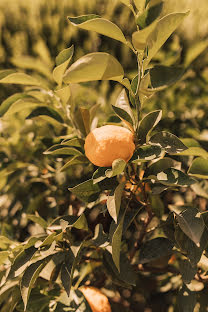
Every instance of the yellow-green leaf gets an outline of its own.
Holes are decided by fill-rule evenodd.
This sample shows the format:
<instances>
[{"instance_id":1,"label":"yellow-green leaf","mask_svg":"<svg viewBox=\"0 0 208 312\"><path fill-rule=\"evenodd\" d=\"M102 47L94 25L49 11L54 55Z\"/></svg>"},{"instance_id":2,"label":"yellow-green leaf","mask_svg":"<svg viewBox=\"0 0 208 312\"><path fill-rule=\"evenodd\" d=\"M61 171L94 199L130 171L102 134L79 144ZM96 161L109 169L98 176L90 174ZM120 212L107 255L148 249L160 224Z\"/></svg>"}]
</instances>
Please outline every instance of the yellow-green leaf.
<instances>
[{"instance_id":1,"label":"yellow-green leaf","mask_svg":"<svg viewBox=\"0 0 208 312\"><path fill-rule=\"evenodd\" d=\"M122 43L126 43L126 40L121 30L117 25L106 19L105 19L93 14L89 14L91 15L86 15L75 17L68 17L68 18L72 24L82 29L87 30L94 31L98 33L112 38L122 42Z\"/></svg>"},{"instance_id":2,"label":"yellow-green leaf","mask_svg":"<svg viewBox=\"0 0 208 312\"><path fill-rule=\"evenodd\" d=\"M77 83L89 81L102 80L111 80L122 81L124 75L124 71L121 65L114 57L107 53L101 52L94 52L96 53L91 53L84 56L79 59L73 64L69 68L66 72L63 79L64 83Z\"/></svg>"}]
</instances>

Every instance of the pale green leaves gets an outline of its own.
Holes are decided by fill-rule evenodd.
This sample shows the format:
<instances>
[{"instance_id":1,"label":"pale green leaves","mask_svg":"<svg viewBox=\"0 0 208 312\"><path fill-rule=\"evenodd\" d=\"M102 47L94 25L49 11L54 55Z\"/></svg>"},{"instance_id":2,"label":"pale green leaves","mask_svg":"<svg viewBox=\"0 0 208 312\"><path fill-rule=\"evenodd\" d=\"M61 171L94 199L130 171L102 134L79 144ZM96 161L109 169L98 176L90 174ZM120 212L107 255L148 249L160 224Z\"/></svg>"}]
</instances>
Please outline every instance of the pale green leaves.
<instances>
[{"instance_id":1,"label":"pale green leaves","mask_svg":"<svg viewBox=\"0 0 208 312\"><path fill-rule=\"evenodd\" d=\"M29 85L40 86L41 83L35 78L24 73L10 73L9 71L5 71L6 73L4 76L2 72L0 72L1 77L2 75L3 77L4 78L0 79L0 83L11 84L18 84Z\"/></svg>"},{"instance_id":2,"label":"pale green leaves","mask_svg":"<svg viewBox=\"0 0 208 312\"><path fill-rule=\"evenodd\" d=\"M147 41L148 49L148 56L146 60L145 58L144 64L144 68L147 68L148 65L151 60L156 54L158 51L170 36L173 33L183 20L189 13L190 12L185 12L187 13L172 13L166 16L159 20L155 28L149 36Z\"/></svg>"},{"instance_id":3,"label":"pale green leaves","mask_svg":"<svg viewBox=\"0 0 208 312\"><path fill-rule=\"evenodd\" d=\"M157 21L155 21L147 27L141 30L134 32L132 36L132 42L134 46L137 51L142 52L145 48L147 44L149 35L152 33L157 23Z\"/></svg>"},{"instance_id":4,"label":"pale green leaves","mask_svg":"<svg viewBox=\"0 0 208 312\"><path fill-rule=\"evenodd\" d=\"M91 53L84 56L79 59L69 67L64 76L63 81L66 83L77 83L89 81L102 80L109 80L122 81L124 75L124 71L121 65L114 57L107 53L101 52L94 52L96 53Z\"/></svg>"},{"instance_id":5,"label":"pale green leaves","mask_svg":"<svg viewBox=\"0 0 208 312\"><path fill-rule=\"evenodd\" d=\"M98 15L90 14L91 15L86 15L75 17L68 17L68 18L72 24L82 29L88 30L91 31L95 31L100 34L107 36L122 42L122 43L126 43L126 40L122 32L118 26L106 19L99 17Z\"/></svg>"},{"instance_id":6,"label":"pale green leaves","mask_svg":"<svg viewBox=\"0 0 208 312\"><path fill-rule=\"evenodd\" d=\"M63 77L63 75L68 66L69 63L73 55L74 51L74 46L72 45L71 47L60 52L56 58L56 65L57 65L53 71L53 75L54 79L57 83L60 87L61 86Z\"/></svg>"}]
</instances>

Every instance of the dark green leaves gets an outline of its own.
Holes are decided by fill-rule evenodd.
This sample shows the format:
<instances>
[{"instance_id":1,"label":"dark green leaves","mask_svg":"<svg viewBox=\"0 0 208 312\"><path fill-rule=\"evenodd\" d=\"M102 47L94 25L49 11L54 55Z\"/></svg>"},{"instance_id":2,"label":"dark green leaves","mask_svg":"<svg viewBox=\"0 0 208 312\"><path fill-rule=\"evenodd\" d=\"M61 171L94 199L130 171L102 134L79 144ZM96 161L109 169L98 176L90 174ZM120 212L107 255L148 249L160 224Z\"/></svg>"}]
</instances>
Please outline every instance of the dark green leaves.
<instances>
[{"instance_id":1,"label":"dark green leaves","mask_svg":"<svg viewBox=\"0 0 208 312\"><path fill-rule=\"evenodd\" d=\"M161 258L161 257L170 255L172 252L173 245L172 244L167 238L161 237L157 237L157 238L150 240L143 244L140 250L139 259L139 263L143 264L148 263L154 260Z\"/></svg>"},{"instance_id":2,"label":"dark green leaves","mask_svg":"<svg viewBox=\"0 0 208 312\"><path fill-rule=\"evenodd\" d=\"M187 147L174 135L168 132L163 131L157 133L150 138L149 143L151 144L160 146L163 149L168 153L173 154L181 152L187 149Z\"/></svg>"},{"instance_id":3,"label":"dark green leaves","mask_svg":"<svg viewBox=\"0 0 208 312\"><path fill-rule=\"evenodd\" d=\"M64 122L62 117L59 113L58 111L53 108L46 106L41 106L32 111L27 117L27 119L28 119L40 116L47 116L53 119L54 119L59 122L62 123Z\"/></svg>"},{"instance_id":4,"label":"dark green leaves","mask_svg":"<svg viewBox=\"0 0 208 312\"><path fill-rule=\"evenodd\" d=\"M202 236L204 229L204 222L199 211L195 208L189 208L178 214L176 214L176 217L179 225L183 232L199 247L200 245L201 236Z\"/></svg>"},{"instance_id":5,"label":"dark green leaves","mask_svg":"<svg viewBox=\"0 0 208 312\"><path fill-rule=\"evenodd\" d=\"M195 180L190 177L186 174L181 171L174 168L169 168L157 173L157 180L161 183L165 185L174 186L174 185L179 186L187 186L191 185L195 183Z\"/></svg>"},{"instance_id":6,"label":"dark green leaves","mask_svg":"<svg viewBox=\"0 0 208 312\"><path fill-rule=\"evenodd\" d=\"M25 311L26 311L27 304L32 287L39 275L42 270L49 260L50 262L51 256L47 256L49 257L40 260L32 264L28 267L24 273L21 282L21 286L20 284L22 298L24 303Z\"/></svg>"},{"instance_id":7,"label":"dark green leaves","mask_svg":"<svg viewBox=\"0 0 208 312\"><path fill-rule=\"evenodd\" d=\"M76 17L68 17L68 18L72 24L82 29L93 31L95 31L101 34L112 38L122 42L122 43L126 43L126 40L122 32L118 26L106 19L102 18L97 15L92 14L88 15L84 15Z\"/></svg>"},{"instance_id":8,"label":"dark green leaves","mask_svg":"<svg viewBox=\"0 0 208 312\"><path fill-rule=\"evenodd\" d=\"M74 52L74 49L73 44L71 47L60 52L56 58L56 65L58 65L54 68L53 73L54 80L56 81L59 86L61 86L63 77L63 75L72 57Z\"/></svg>"},{"instance_id":9,"label":"dark green leaves","mask_svg":"<svg viewBox=\"0 0 208 312\"><path fill-rule=\"evenodd\" d=\"M151 24L154 20L158 18L162 10L163 6L163 2L160 2L155 5L152 6L147 9L141 14L138 17L136 21L138 25L141 29L143 29Z\"/></svg>"},{"instance_id":10,"label":"dark green leaves","mask_svg":"<svg viewBox=\"0 0 208 312\"><path fill-rule=\"evenodd\" d=\"M113 191L108 195L107 204L107 208L109 213L114 220L116 224L117 222L117 221L120 209L122 196L123 191L125 184L126 183L120 183L115 189L115 191Z\"/></svg>"},{"instance_id":11,"label":"dark green leaves","mask_svg":"<svg viewBox=\"0 0 208 312\"><path fill-rule=\"evenodd\" d=\"M73 193L79 198L84 201L89 202L87 201L92 201L97 197L100 192L100 188L99 188L98 184L93 184L93 180L91 179L71 188L68 189Z\"/></svg>"},{"instance_id":12,"label":"dark green leaves","mask_svg":"<svg viewBox=\"0 0 208 312\"><path fill-rule=\"evenodd\" d=\"M162 151L160 147L155 145L146 145L139 147L136 151L133 158L133 163L145 162L157 159L158 158L162 155Z\"/></svg>"},{"instance_id":13,"label":"dark green leaves","mask_svg":"<svg viewBox=\"0 0 208 312\"><path fill-rule=\"evenodd\" d=\"M170 67L158 65L157 65L150 69L150 74L151 84L153 88L165 87L178 81L182 76L184 72L184 69L181 67L176 67L172 66Z\"/></svg>"},{"instance_id":14,"label":"dark green leaves","mask_svg":"<svg viewBox=\"0 0 208 312\"><path fill-rule=\"evenodd\" d=\"M146 115L141 121L137 131L137 135L138 143L141 144L145 143L146 142L146 138L149 132L158 124L161 119L162 115L162 111L160 110L156 110Z\"/></svg>"},{"instance_id":15,"label":"dark green leaves","mask_svg":"<svg viewBox=\"0 0 208 312\"><path fill-rule=\"evenodd\" d=\"M193 312L196 304L196 293L192 291L191 291L184 285L183 285L179 292L177 300L179 309L180 312Z\"/></svg>"}]
</instances>

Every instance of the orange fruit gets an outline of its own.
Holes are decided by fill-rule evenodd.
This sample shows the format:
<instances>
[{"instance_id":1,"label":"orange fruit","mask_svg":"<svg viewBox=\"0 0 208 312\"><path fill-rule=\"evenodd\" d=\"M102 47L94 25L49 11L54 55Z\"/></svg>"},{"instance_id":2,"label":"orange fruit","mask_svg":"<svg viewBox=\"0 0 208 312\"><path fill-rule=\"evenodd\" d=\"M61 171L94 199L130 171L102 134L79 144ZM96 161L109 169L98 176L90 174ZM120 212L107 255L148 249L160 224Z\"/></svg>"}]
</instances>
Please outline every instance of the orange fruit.
<instances>
[{"instance_id":1,"label":"orange fruit","mask_svg":"<svg viewBox=\"0 0 208 312\"><path fill-rule=\"evenodd\" d=\"M111 307L108 300L107 296L103 294L100 290L95 287L89 286L84 286L80 288L80 290L83 294L88 302L92 311L93 312L111 312Z\"/></svg>"},{"instance_id":2,"label":"orange fruit","mask_svg":"<svg viewBox=\"0 0 208 312\"><path fill-rule=\"evenodd\" d=\"M133 133L129 130L123 127L112 125L106 125L95 129L88 134L86 138L84 147L86 156L94 165L101 167L107 167L112 166L113 161L116 159L122 159L127 162L132 156L135 149L134 138Z\"/></svg>"}]
</instances>

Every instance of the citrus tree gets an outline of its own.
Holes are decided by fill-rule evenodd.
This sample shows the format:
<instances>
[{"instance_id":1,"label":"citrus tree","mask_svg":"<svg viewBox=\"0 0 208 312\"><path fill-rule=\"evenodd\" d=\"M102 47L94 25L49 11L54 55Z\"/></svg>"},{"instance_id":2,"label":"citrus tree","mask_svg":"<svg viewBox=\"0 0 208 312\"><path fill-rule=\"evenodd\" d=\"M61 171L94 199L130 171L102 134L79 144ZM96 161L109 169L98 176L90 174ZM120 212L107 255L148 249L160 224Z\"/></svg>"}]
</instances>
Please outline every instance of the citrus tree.
<instances>
[{"instance_id":1,"label":"citrus tree","mask_svg":"<svg viewBox=\"0 0 208 312\"><path fill-rule=\"evenodd\" d=\"M143 310L151 304L152 294L172 294L155 308L167 311L168 307L182 311L193 311L196 305L204 312L206 308L205 294L207 279L208 214L199 207L198 195L206 198L208 170L207 153L193 138L179 138L170 132L162 130L159 124L163 113L159 108L144 115L143 110L153 95L179 80L186 72L185 68L175 65L167 66L153 63L155 55L183 20L188 13L172 13L160 18L163 2L154 0L121 0L127 11L131 10L135 19L135 30L129 40L115 23L94 14L68 18L74 27L95 32L118 41L129 48L129 52L134 54L137 74L131 81L126 77L122 66L116 58L107 52L95 52L84 55L69 66L74 54L74 45L61 51L56 58L56 65L48 80L40 76L4 69L0 73L0 83L25 85L24 91L10 96L0 105L1 125L7 135L1 138L2 145L1 190L9 193L14 202L14 191L25 200L20 210L16 202L11 207L6 227L1 231L0 250L1 274L0 302L2 311L108 311L115 311L119 308L131 311ZM116 100L111 105L111 116L95 99L99 94L99 84L94 83L101 80L111 81L111 91L117 83L120 90ZM84 105L78 96L83 89L88 92L84 102L91 100L93 105ZM14 139L19 146L19 153L22 159L15 159L12 150ZM59 195L64 202L65 209L57 209ZM32 202L29 196L34 187L38 189ZM28 232L23 235L15 226L21 226ZM25 186L25 193L19 192L21 183ZM34 233L28 228L36 223ZM36 161L31 162L31 154ZM16 134L16 122L19 130Z\"/></svg>"}]
</instances>

